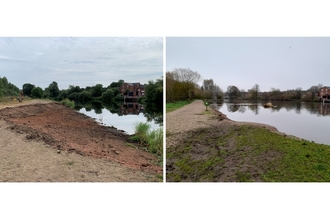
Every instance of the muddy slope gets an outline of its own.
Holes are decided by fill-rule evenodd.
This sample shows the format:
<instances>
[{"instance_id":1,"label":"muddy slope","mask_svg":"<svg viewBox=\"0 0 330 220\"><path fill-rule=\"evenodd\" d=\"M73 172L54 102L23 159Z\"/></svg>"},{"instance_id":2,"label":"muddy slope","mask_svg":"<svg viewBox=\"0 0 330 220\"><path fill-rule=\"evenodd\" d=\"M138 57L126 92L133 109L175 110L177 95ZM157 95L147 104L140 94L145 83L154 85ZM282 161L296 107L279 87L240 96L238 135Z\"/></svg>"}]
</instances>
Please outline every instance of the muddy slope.
<instances>
[{"instance_id":1,"label":"muddy slope","mask_svg":"<svg viewBox=\"0 0 330 220\"><path fill-rule=\"evenodd\" d=\"M0 110L0 119L10 124L7 128L19 134L24 134L27 140L39 140L49 145L57 150L81 155L98 159L103 159L119 163L126 167L138 170L161 174L163 169L155 164L156 158L151 154L138 149L128 143L128 137L125 133L114 128L103 126L99 124L92 119L80 113L56 103L24 105L13 108L8 107Z\"/></svg>"}]
</instances>

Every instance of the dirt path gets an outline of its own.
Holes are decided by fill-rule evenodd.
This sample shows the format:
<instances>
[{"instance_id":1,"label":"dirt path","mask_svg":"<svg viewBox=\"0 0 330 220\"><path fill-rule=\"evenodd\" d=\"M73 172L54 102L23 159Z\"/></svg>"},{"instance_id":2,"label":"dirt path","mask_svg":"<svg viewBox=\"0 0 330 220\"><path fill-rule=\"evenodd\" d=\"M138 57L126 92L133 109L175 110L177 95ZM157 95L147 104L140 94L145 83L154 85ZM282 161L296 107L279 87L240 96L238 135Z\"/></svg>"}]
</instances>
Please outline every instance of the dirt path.
<instances>
[{"instance_id":1,"label":"dirt path","mask_svg":"<svg viewBox=\"0 0 330 220\"><path fill-rule=\"evenodd\" d=\"M85 181L100 182L111 182L115 181L124 182L130 181L137 182L162 181L159 177L162 173L162 168L155 164L156 158L151 154L135 148L133 144L128 142L128 135L114 128L102 126L90 118L73 110L51 101L33 100L29 102L12 105L4 104L0 110L0 181L17 181L30 182L42 181L63 182L72 181L81 182Z\"/></svg>"},{"instance_id":2,"label":"dirt path","mask_svg":"<svg viewBox=\"0 0 330 220\"><path fill-rule=\"evenodd\" d=\"M181 139L189 131L194 130L200 128L204 128L221 125L225 128L226 126L241 125L251 125L260 126L268 129L274 132L278 132L276 128L269 125L257 123L247 122L239 122L233 121L229 119L225 115L220 112L215 110L210 106L208 106L208 112L202 100L195 100L195 101L172 112L166 114L166 131L168 136L166 141L167 141L166 147L169 147L173 145L172 141L177 139Z\"/></svg>"},{"instance_id":3,"label":"dirt path","mask_svg":"<svg viewBox=\"0 0 330 220\"><path fill-rule=\"evenodd\" d=\"M194 129L210 127L219 125L219 120L218 113L216 112L209 106L207 111L202 100L195 100L195 101L172 112L166 114L166 131L167 135L166 140L166 147L176 146L177 142L183 139L187 135L188 131L194 130ZM233 122L229 120L222 120L221 124L225 125Z\"/></svg>"}]
</instances>

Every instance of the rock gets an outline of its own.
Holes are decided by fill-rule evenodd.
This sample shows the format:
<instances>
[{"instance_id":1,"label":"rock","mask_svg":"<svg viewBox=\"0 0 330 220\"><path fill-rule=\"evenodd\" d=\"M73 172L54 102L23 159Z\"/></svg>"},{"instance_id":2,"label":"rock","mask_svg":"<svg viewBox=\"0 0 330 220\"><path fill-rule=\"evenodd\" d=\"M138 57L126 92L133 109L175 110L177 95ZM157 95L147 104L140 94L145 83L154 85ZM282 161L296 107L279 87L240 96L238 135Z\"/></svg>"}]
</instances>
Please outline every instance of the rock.
<instances>
[{"instance_id":1,"label":"rock","mask_svg":"<svg viewBox=\"0 0 330 220\"><path fill-rule=\"evenodd\" d=\"M274 106L271 104L273 103L269 102L265 104L264 105L265 108L272 107Z\"/></svg>"}]
</instances>

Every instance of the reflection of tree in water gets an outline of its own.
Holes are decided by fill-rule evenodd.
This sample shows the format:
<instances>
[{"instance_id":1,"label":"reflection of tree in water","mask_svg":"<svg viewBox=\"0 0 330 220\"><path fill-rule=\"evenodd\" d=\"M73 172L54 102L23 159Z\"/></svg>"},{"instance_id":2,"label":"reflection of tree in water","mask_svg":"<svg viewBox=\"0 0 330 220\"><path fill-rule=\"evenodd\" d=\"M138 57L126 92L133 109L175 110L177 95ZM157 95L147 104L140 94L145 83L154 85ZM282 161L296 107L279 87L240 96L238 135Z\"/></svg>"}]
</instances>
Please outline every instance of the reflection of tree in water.
<instances>
[{"instance_id":1,"label":"reflection of tree in water","mask_svg":"<svg viewBox=\"0 0 330 220\"><path fill-rule=\"evenodd\" d=\"M248 107L251 111L255 113L255 115L258 115L259 114L260 106L256 104L252 104L254 105L248 105Z\"/></svg>"},{"instance_id":2,"label":"reflection of tree in water","mask_svg":"<svg viewBox=\"0 0 330 220\"><path fill-rule=\"evenodd\" d=\"M147 120L149 122L153 121L161 126L163 126L163 107L162 105L158 106L153 103L148 103L144 106L138 103L120 103L116 102L108 103L105 104L101 102L92 102L78 103L79 102L75 103L75 109L79 111L83 108L85 108L88 112L92 110L94 110L96 114L102 114L102 109L104 108L106 109L113 114L117 114L119 116L130 114L134 115L134 114L138 115L142 112L144 116Z\"/></svg>"},{"instance_id":3,"label":"reflection of tree in water","mask_svg":"<svg viewBox=\"0 0 330 220\"><path fill-rule=\"evenodd\" d=\"M238 111L238 110L240 106L239 105L231 104L232 103L227 103L227 108L228 112L234 112Z\"/></svg>"},{"instance_id":4,"label":"reflection of tree in water","mask_svg":"<svg viewBox=\"0 0 330 220\"><path fill-rule=\"evenodd\" d=\"M207 102L212 103L212 105L211 103L212 108L216 109L220 109L222 107L223 103L223 101L212 100L208 101L210 100L206 100Z\"/></svg>"},{"instance_id":5,"label":"reflection of tree in water","mask_svg":"<svg viewBox=\"0 0 330 220\"><path fill-rule=\"evenodd\" d=\"M151 122L153 120L156 122L154 123L161 125L159 126L163 126L163 108L162 104L161 106L156 105L153 103L147 103L145 106L144 116L146 117L148 122Z\"/></svg>"},{"instance_id":6,"label":"reflection of tree in water","mask_svg":"<svg viewBox=\"0 0 330 220\"><path fill-rule=\"evenodd\" d=\"M102 114L102 109L104 108L101 102L91 102L92 108L93 110L94 108L95 113L98 114Z\"/></svg>"},{"instance_id":7,"label":"reflection of tree in water","mask_svg":"<svg viewBox=\"0 0 330 220\"><path fill-rule=\"evenodd\" d=\"M109 104L104 105L104 106L107 110L113 114L118 114L120 116L123 114L120 114L120 104L116 102L114 102Z\"/></svg>"},{"instance_id":8,"label":"reflection of tree in water","mask_svg":"<svg viewBox=\"0 0 330 220\"><path fill-rule=\"evenodd\" d=\"M239 108L238 112L243 113L247 110L246 106L241 105Z\"/></svg>"},{"instance_id":9,"label":"reflection of tree in water","mask_svg":"<svg viewBox=\"0 0 330 220\"><path fill-rule=\"evenodd\" d=\"M318 115L322 114L320 112L320 104L319 102L315 103L317 102L306 102L304 103L304 107L310 114L314 114Z\"/></svg>"},{"instance_id":10,"label":"reflection of tree in water","mask_svg":"<svg viewBox=\"0 0 330 220\"><path fill-rule=\"evenodd\" d=\"M283 107L288 111L290 111L294 109L295 111L296 107L296 104L293 102L286 102Z\"/></svg>"},{"instance_id":11,"label":"reflection of tree in water","mask_svg":"<svg viewBox=\"0 0 330 220\"><path fill-rule=\"evenodd\" d=\"M299 113L300 115L302 106L301 102L296 102L296 106L295 111L298 115Z\"/></svg>"}]
</instances>

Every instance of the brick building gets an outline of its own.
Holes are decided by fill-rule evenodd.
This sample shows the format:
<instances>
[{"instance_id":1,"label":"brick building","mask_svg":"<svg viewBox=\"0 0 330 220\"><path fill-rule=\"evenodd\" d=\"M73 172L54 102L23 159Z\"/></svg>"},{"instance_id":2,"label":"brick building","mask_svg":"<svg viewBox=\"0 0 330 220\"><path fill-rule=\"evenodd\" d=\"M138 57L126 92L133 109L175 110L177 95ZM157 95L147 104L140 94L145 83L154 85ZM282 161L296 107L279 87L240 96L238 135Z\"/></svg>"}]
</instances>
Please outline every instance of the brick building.
<instances>
[{"instance_id":1,"label":"brick building","mask_svg":"<svg viewBox=\"0 0 330 220\"><path fill-rule=\"evenodd\" d=\"M145 84L143 85L139 83L123 83L120 87L119 89L121 94L124 95L125 98L137 98L145 95Z\"/></svg>"},{"instance_id":2,"label":"brick building","mask_svg":"<svg viewBox=\"0 0 330 220\"><path fill-rule=\"evenodd\" d=\"M330 100L330 86L325 86L319 89L319 97L323 100Z\"/></svg>"}]
</instances>

